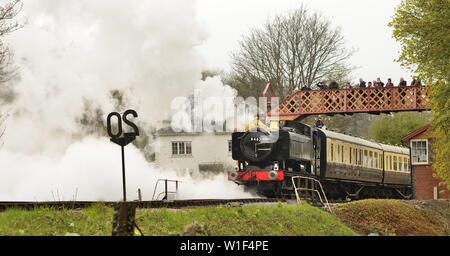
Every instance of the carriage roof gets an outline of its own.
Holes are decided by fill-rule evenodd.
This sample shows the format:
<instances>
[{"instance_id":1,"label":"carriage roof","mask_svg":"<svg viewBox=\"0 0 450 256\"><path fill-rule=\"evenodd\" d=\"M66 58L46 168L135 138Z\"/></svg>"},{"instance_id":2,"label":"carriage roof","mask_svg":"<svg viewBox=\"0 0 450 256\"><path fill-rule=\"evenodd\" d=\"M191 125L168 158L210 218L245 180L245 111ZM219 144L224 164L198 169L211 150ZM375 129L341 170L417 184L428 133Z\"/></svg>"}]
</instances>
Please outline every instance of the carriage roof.
<instances>
[{"instance_id":1,"label":"carriage roof","mask_svg":"<svg viewBox=\"0 0 450 256\"><path fill-rule=\"evenodd\" d=\"M340 133L338 133L333 131L322 129L318 129L321 131L329 138L338 140L353 144L357 144L363 146L369 147L388 152L403 154L409 155L409 149L404 147L397 146L379 143L372 141Z\"/></svg>"}]
</instances>

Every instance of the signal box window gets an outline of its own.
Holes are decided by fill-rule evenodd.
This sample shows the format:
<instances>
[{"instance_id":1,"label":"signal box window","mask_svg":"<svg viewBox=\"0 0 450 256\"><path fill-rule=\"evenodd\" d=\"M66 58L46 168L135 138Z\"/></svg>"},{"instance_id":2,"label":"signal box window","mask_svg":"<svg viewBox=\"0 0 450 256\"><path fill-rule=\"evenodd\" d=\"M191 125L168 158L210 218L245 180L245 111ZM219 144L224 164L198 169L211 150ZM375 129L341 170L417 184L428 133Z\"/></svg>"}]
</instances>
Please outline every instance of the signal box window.
<instances>
[{"instance_id":1,"label":"signal box window","mask_svg":"<svg viewBox=\"0 0 450 256\"><path fill-rule=\"evenodd\" d=\"M427 140L411 140L411 148L412 164L428 164L428 145Z\"/></svg>"},{"instance_id":2,"label":"signal box window","mask_svg":"<svg viewBox=\"0 0 450 256\"><path fill-rule=\"evenodd\" d=\"M172 142L172 155L191 155L192 153L192 149L191 142Z\"/></svg>"}]
</instances>

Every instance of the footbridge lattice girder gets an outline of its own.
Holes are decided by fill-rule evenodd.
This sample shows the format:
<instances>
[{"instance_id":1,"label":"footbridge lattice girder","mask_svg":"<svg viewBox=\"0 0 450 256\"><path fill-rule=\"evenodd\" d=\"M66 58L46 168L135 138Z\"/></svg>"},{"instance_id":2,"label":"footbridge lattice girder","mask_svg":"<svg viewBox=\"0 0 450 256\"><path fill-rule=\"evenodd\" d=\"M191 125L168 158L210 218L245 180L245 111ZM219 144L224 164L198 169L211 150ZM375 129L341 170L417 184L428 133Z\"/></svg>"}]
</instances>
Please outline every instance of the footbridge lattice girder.
<instances>
[{"instance_id":1,"label":"footbridge lattice girder","mask_svg":"<svg viewBox=\"0 0 450 256\"><path fill-rule=\"evenodd\" d=\"M279 107L272 109L268 114L272 116L277 112L280 120L293 120L310 115L321 114L340 114L363 113L397 112L402 111L420 111L429 110L429 86L401 86L399 87L381 87L363 88L341 89L315 90L297 90L280 102Z\"/></svg>"}]
</instances>

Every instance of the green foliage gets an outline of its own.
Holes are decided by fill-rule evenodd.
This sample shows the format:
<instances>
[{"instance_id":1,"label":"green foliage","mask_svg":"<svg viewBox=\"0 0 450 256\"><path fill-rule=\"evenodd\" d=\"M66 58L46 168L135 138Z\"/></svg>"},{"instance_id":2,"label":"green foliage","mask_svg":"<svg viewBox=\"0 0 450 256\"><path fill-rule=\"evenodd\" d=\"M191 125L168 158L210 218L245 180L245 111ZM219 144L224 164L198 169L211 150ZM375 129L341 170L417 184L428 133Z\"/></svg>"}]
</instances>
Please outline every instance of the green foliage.
<instances>
[{"instance_id":1,"label":"green foliage","mask_svg":"<svg viewBox=\"0 0 450 256\"><path fill-rule=\"evenodd\" d=\"M426 125L430 122L431 116L429 112L422 113L410 112L402 112L389 115L382 115L378 116L370 123L368 136L375 141L395 145L401 145L402 143L401 139L409 134L422 127Z\"/></svg>"},{"instance_id":2,"label":"green foliage","mask_svg":"<svg viewBox=\"0 0 450 256\"><path fill-rule=\"evenodd\" d=\"M431 106L433 114L432 125L432 131L435 137L434 149L435 159L433 166L435 171L436 177L441 178L450 191L450 145L448 129L450 125L450 86L448 82L450 78L450 1L446 0L403 0L398 8L392 20L388 25L393 28L393 37L400 42L402 47L401 54L397 61L401 62L403 66L407 67L417 73L431 88Z\"/></svg>"},{"instance_id":3,"label":"green foliage","mask_svg":"<svg viewBox=\"0 0 450 256\"><path fill-rule=\"evenodd\" d=\"M431 123L432 127L432 132L434 136L433 150L434 158L433 167L435 172L434 177L442 180L441 185L445 186L447 190L450 190L450 136L449 132L450 122L450 85L443 81L438 81L431 86L431 96L432 112L434 116Z\"/></svg>"},{"instance_id":4,"label":"green foliage","mask_svg":"<svg viewBox=\"0 0 450 256\"><path fill-rule=\"evenodd\" d=\"M450 53L449 49L450 45L450 1L446 0L403 0L397 9L392 20L388 25L393 28L393 37L401 43L401 54L397 61L401 62L404 66L409 68L420 74L424 80L441 79L449 80L450 66Z\"/></svg>"}]
</instances>

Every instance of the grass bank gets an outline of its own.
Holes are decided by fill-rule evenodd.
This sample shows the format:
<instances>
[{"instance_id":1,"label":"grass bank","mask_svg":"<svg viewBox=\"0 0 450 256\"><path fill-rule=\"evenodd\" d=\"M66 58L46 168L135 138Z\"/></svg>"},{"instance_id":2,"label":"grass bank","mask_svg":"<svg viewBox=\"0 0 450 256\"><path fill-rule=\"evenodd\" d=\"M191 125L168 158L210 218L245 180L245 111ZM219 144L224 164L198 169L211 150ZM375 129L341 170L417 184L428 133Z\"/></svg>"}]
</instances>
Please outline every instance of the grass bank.
<instances>
[{"instance_id":1,"label":"grass bank","mask_svg":"<svg viewBox=\"0 0 450 256\"><path fill-rule=\"evenodd\" d=\"M423 204L424 205L433 205L434 211L429 207L422 207L410 201L392 200L384 200L368 199L335 206L333 209L337 218L359 233L366 235L370 233L377 233L384 236L394 235L401 236L445 236L450 235L450 230L448 226L448 217L450 213L450 208L448 208L448 202Z\"/></svg>"},{"instance_id":2,"label":"grass bank","mask_svg":"<svg viewBox=\"0 0 450 256\"><path fill-rule=\"evenodd\" d=\"M256 205L241 207L207 207L177 210L165 209L141 209L136 212L137 223L145 235L215 235L220 236L225 235L262 236L266 235L283 236L344 236L357 234L334 217L328 213L304 203L297 205L285 205L280 203L276 205ZM67 210L59 211L46 208L42 208L31 210L10 209L4 212L0 212L0 235L24 235L63 236L69 233L76 233L83 236L110 236L112 228L112 209L101 204L96 205L82 210Z\"/></svg>"}]
</instances>

